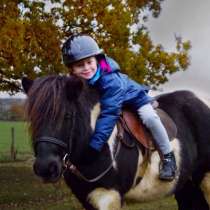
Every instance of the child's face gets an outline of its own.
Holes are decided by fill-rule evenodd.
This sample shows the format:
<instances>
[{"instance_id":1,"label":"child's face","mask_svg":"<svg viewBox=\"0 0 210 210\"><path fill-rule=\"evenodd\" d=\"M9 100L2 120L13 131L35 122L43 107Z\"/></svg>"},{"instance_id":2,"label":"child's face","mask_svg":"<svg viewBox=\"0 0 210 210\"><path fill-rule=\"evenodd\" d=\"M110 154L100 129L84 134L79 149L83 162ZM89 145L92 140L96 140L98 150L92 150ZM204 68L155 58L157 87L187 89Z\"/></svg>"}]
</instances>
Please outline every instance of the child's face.
<instances>
[{"instance_id":1,"label":"child's face","mask_svg":"<svg viewBox=\"0 0 210 210\"><path fill-rule=\"evenodd\" d=\"M97 61L95 57L89 57L72 64L71 69L72 73L77 76L85 79L90 79L95 75L97 68Z\"/></svg>"}]
</instances>

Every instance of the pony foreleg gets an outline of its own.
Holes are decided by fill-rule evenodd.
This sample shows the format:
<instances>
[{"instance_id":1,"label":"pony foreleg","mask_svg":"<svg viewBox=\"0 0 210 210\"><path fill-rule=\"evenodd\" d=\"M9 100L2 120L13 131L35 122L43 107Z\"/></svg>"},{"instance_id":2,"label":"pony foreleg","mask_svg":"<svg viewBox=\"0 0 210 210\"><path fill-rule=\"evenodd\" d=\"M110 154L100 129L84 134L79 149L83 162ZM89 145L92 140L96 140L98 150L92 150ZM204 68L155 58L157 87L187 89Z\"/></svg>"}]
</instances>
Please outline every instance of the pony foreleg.
<instances>
[{"instance_id":1,"label":"pony foreleg","mask_svg":"<svg viewBox=\"0 0 210 210\"><path fill-rule=\"evenodd\" d=\"M114 190L108 190L104 188L98 188L94 190L88 195L88 201L92 206L98 210L120 210L121 208L121 197L118 191Z\"/></svg>"}]
</instances>

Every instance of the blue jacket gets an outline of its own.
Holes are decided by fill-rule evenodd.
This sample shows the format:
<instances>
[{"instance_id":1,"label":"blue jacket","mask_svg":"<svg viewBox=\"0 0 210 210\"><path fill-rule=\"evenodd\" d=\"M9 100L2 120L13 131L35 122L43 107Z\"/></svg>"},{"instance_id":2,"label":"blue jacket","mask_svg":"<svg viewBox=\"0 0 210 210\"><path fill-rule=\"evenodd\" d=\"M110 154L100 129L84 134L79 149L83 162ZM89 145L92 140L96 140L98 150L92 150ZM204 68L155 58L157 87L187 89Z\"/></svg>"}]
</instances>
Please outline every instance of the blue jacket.
<instances>
[{"instance_id":1,"label":"blue jacket","mask_svg":"<svg viewBox=\"0 0 210 210\"><path fill-rule=\"evenodd\" d=\"M107 142L120 115L122 106L128 106L136 110L145 104L150 103L153 99L147 95L148 87L139 84L132 80L126 75L119 72L120 68L118 64L112 59L106 56L106 60L111 68L111 72L104 72L98 67L96 74L88 81L89 85L92 85L98 89L101 95L100 102L101 107L101 111L96 122L96 127L90 142L90 146L99 151L101 150L105 142Z\"/></svg>"}]
</instances>

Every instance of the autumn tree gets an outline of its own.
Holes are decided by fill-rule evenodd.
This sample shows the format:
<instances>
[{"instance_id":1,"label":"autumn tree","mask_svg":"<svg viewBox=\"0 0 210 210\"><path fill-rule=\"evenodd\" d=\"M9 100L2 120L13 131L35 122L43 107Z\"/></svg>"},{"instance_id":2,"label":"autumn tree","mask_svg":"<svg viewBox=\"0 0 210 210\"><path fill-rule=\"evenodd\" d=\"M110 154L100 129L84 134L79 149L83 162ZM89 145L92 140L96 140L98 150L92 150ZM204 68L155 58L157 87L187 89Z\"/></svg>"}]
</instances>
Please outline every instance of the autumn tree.
<instances>
[{"instance_id":1,"label":"autumn tree","mask_svg":"<svg viewBox=\"0 0 210 210\"><path fill-rule=\"evenodd\" d=\"M117 60L121 67L122 71L128 74L134 79L142 83L151 85L155 87L161 83L167 82L167 76L181 70L185 70L189 64L188 52L190 48L190 44L188 41L184 42L179 38L175 38L176 52L166 52L161 44L155 45L152 41L148 30L145 25L148 18L147 14L152 13L154 17L158 17L161 11L161 4L162 0L66 0L38 0L2 0L0 4L0 21L1 25L0 34L0 90L18 91L20 86L18 81L24 74L31 78L48 74L65 72L65 68L62 64L60 49L63 41L72 34L77 33L86 33L92 35L98 42L107 54Z\"/></svg>"},{"instance_id":2,"label":"autumn tree","mask_svg":"<svg viewBox=\"0 0 210 210\"><path fill-rule=\"evenodd\" d=\"M10 112L10 120L24 120L25 118L24 105L22 104L14 103L14 105L13 103L8 111Z\"/></svg>"},{"instance_id":3,"label":"autumn tree","mask_svg":"<svg viewBox=\"0 0 210 210\"><path fill-rule=\"evenodd\" d=\"M0 26L1 24L0 33L0 90L15 92L19 91L20 86L19 79L26 74L29 78L33 78L47 74L61 72L64 68L61 63L60 50L60 41L62 37L58 27L55 25L53 17L45 12L45 4L39 1L3 0L0 3Z\"/></svg>"}]
</instances>

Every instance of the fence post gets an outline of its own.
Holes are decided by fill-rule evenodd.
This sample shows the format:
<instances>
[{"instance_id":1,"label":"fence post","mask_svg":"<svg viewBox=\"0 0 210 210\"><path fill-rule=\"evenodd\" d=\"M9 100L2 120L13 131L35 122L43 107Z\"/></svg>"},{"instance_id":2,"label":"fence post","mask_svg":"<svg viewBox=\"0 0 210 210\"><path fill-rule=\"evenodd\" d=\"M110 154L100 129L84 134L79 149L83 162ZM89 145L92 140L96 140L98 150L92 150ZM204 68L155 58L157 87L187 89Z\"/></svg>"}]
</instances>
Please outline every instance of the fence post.
<instances>
[{"instance_id":1,"label":"fence post","mask_svg":"<svg viewBox=\"0 0 210 210\"><path fill-rule=\"evenodd\" d=\"M15 131L14 127L11 127L11 149L10 147L11 158L12 160L16 160L16 156L15 143Z\"/></svg>"}]
</instances>

